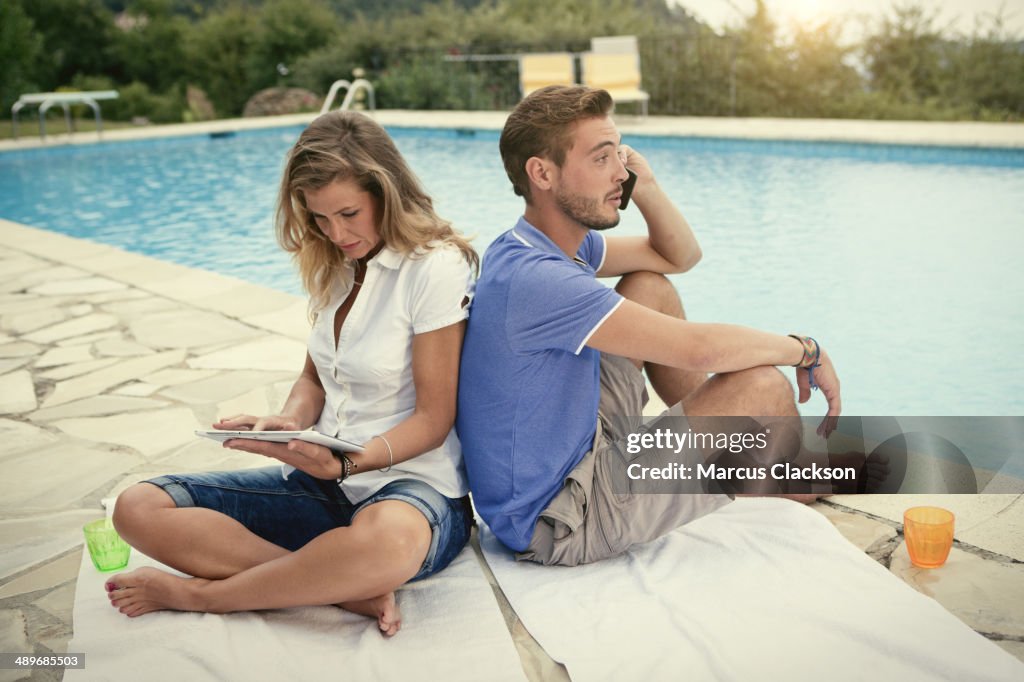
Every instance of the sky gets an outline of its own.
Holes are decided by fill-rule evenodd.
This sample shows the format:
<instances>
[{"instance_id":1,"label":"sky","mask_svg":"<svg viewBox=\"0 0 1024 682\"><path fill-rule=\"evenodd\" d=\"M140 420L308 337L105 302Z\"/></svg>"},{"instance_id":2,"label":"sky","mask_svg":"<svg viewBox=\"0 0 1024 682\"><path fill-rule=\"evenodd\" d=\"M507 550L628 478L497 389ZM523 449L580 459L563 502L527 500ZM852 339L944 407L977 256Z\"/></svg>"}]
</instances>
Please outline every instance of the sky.
<instances>
[{"instance_id":1,"label":"sky","mask_svg":"<svg viewBox=\"0 0 1024 682\"><path fill-rule=\"evenodd\" d=\"M842 18L850 28L850 35L844 36L854 40L860 31L858 17L863 16L876 22L889 11L898 0L765 0L769 11L783 26L794 20L803 23L829 18ZM1005 25L1012 33L1024 38L1024 0L912 0L914 4L922 5L928 9L938 9L938 26L950 25L953 32L969 34L973 31L976 15L996 14L1002 5ZM756 0L669 0L684 7L715 28L739 24L746 15L752 14Z\"/></svg>"}]
</instances>

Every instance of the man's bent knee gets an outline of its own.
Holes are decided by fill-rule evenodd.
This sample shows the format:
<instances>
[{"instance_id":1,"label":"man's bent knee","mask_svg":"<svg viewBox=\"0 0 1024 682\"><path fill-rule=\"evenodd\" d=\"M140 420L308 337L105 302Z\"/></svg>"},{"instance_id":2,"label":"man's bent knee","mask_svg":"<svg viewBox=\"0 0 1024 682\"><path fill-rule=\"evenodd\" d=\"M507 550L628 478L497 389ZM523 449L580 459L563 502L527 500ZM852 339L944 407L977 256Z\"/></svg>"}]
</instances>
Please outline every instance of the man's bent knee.
<instances>
[{"instance_id":1,"label":"man's bent knee","mask_svg":"<svg viewBox=\"0 0 1024 682\"><path fill-rule=\"evenodd\" d=\"M795 413L795 404L793 387L787 378L778 368L771 366L759 366L729 374L733 381L742 383L742 391L748 395L756 397L760 409L750 412L751 416L789 416Z\"/></svg>"},{"instance_id":2,"label":"man's bent knee","mask_svg":"<svg viewBox=\"0 0 1024 682\"><path fill-rule=\"evenodd\" d=\"M773 393L783 393L791 396L793 393L791 384L782 372L777 367L771 366L758 366L741 371L757 390Z\"/></svg>"},{"instance_id":3,"label":"man's bent knee","mask_svg":"<svg viewBox=\"0 0 1024 682\"><path fill-rule=\"evenodd\" d=\"M664 275L648 271L638 271L624 275L616 287L616 291L625 298L657 311L679 317L683 316L682 304L679 295L671 281Z\"/></svg>"},{"instance_id":4,"label":"man's bent knee","mask_svg":"<svg viewBox=\"0 0 1024 682\"><path fill-rule=\"evenodd\" d=\"M795 409L794 391L790 382L778 368L771 366L763 366L747 370L755 373L754 384L756 391L765 397L766 408L772 410L764 416L772 416L776 415L789 416Z\"/></svg>"}]
</instances>

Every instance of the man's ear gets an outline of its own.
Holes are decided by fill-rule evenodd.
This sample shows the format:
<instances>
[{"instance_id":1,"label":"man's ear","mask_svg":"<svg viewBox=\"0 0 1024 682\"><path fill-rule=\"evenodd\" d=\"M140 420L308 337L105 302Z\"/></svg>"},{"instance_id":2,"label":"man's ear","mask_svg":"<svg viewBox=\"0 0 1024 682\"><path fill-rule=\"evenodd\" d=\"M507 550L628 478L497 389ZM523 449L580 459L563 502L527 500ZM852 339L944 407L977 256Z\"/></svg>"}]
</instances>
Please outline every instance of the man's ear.
<instances>
[{"instance_id":1,"label":"man's ear","mask_svg":"<svg viewBox=\"0 0 1024 682\"><path fill-rule=\"evenodd\" d=\"M540 190L550 190L552 186L552 182L554 178L555 164L549 160L534 156L528 159L525 165L525 170L530 182Z\"/></svg>"}]
</instances>

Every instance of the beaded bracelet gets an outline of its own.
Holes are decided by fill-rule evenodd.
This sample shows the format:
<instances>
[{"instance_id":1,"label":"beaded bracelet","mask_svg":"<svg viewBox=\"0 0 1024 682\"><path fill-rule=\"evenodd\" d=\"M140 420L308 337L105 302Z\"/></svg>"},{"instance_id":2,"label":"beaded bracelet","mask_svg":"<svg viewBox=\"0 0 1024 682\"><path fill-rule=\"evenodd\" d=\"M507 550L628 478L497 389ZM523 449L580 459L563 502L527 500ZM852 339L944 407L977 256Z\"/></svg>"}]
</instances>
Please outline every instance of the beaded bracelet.
<instances>
[{"instance_id":1,"label":"beaded bracelet","mask_svg":"<svg viewBox=\"0 0 1024 682\"><path fill-rule=\"evenodd\" d=\"M809 384L811 389L818 390L818 386L814 379L814 369L820 367L820 358L821 350L819 345L816 340L808 336L801 336L790 334L789 336L799 341L803 347L803 356L800 362L793 366L800 368L808 369L809 375Z\"/></svg>"},{"instance_id":2,"label":"beaded bracelet","mask_svg":"<svg viewBox=\"0 0 1024 682\"><path fill-rule=\"evenodd\" d=\"M351 471L353 464L351 460L343 453L338 453L332 451L332 453L336 459L340 462L342 467L341 472L341 476L336 480L340 484L351 475Z\"/></svg>"}]
</instances>

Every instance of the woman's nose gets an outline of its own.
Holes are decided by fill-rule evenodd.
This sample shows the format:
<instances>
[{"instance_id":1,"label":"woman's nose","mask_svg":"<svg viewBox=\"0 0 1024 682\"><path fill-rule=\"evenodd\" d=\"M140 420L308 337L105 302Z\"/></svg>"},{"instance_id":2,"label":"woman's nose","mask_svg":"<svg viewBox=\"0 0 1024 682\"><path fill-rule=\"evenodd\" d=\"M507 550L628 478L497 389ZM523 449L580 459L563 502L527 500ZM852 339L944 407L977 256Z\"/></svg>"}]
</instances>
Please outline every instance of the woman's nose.
<instances>
[{"instance_id":1,"label":"woman's nose","mask_svg":"<svg viewBox=\"0 0 1024 682\"><path fill-rule=\"evenodd\" d=\"M326 235L331 241L335 242L339 241L344 234L344 229L341 225L340 219L336 217L329 217L327 223L325 230L324 229Z\"/></svg>"}]
</instances>

